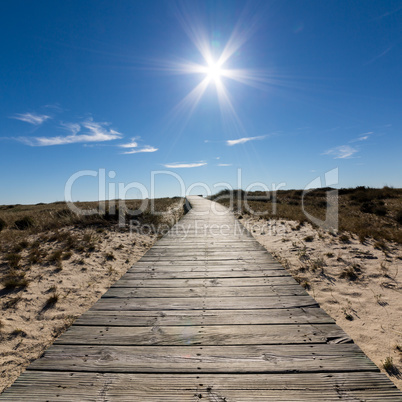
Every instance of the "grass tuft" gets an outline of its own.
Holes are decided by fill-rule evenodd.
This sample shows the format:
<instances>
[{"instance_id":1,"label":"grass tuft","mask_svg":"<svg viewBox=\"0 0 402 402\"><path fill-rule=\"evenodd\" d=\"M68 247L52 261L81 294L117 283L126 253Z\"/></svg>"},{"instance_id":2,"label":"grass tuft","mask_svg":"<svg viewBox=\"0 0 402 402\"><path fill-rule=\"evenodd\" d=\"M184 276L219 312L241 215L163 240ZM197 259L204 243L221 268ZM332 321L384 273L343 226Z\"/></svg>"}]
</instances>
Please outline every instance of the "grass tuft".
<instances>
[{"instance_id":1,"label":"grass tuft","mask_svg":"<svg viewBox=\"0 0 402 402\"><path fill-rule=\"evenodd\" d=\"M395 375L393 376L399 375L399 371L395 364L394 365L393 358L389 356L382 362L383 367L387 372L390 375Z\"/></svg>"},{"instance_id":2,"label":"grass tuft","mask_svg":"<svg viewBox=\"0 0 402 402\"><path fill-rule=\"evenodd\" d=\"M19 268L19 264L22 258L21 255L20 255L16 253L11 253L6 255L5 259L10 267L10 268L15 269Z\"/></svg>"},{"instance_id":3,"label":"grass tuft","mask_svg":"<svg viewBox=\"0 0 402 402\"><path fill-rule=\"evenodd\" d=\"M28 286L29 282L25 277L25 273L19 273L13 270L11 270L4 278L2 282L3 286L7 289L9 290L22 289Z\"/></svg>"},{"instance_id":4,"label":"grass tuft","mask_svg":"<svg viewBox=\"0 0 402 402\"><path fill-rule=\"evenodd\" d=\"M34 226L35 222L35 221L32 217L28 216L24 216L23 218L19 219L14 222L14 226L19 230L26 230Z\"/></svg>"},{"instance_id":5,"label":"grass tuft","mask_svg":"<svg viewBox=\"0 0 402 402\"><path fill-rule=\"evenodd\" d=\"M354 281L358 279L358 274L355 269L354 267L347 267L341 272L340 277L340 278L345 279L347 279L351 281Z\"/></svg>"},{"instance_id":6,"label":"grass tuft","mask_svg":"<svg viewBox=\"0 0 402 402\"><path fill-rule=\"evenodd\" d=\"M50 308L54 307L59 300L59 295L57 293L53 293L46 301L45 306L45 308Z\"/></svg>"}]
</instances>

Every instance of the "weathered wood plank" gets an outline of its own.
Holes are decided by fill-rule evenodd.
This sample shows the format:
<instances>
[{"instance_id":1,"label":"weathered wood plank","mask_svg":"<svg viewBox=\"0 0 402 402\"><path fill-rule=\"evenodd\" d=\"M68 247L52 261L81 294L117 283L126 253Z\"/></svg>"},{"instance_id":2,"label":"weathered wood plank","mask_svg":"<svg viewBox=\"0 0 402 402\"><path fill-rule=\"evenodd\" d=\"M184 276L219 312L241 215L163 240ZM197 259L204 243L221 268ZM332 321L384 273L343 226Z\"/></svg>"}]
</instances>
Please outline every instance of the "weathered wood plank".
<instances>
[{"instance_id":1,"label":"weathered wood plank","mask_svg":"<svg viewBox=\"0 0 402 402\"><path fill-rule=\"evenodd\" d=\"M352 341L336 324L289 324L287 325L262 325L196 326L161 326L157 325L146 327L72 326L63 336L56 340L55 345L114 345L118 346L163 345L175 346L184 345L201 345L205 346L224 345L254 345L283 344L300 344L336 342L340 340L344 343Z\"/></svg>"},{"instance_id":2,"label":"weathered wood plank","mask_svg":"<svg viewBox=\"0 0 402 402\"><path fill-rule=\"evenodd\" d=\"M168 310L146 311L98 311L90 310L75 321L74 325L117 326L167 326L171 325L176 326L180 325L184 326L199 325L234 325L281 324L302 324L306 323L317 324L327 324L334 323L333 319L321 309L317 308L305 308L254 310L208 310L204 311L196 310Z\"/></svg>"},{"instance_id":3,"label":"weathered wood plank","mask_svg":"<svg viewBox=\"0 0 402 402\"><path fill-rule=\"evenodd\" d=\"M268 286L221 287L206 286L202 287L174 288L148 288L144 287L134 288L129 288L115 287L108 290L102 297L105 298L125 298L129 297L136 298L144 298L152 296L158 298L181 297L260 297L293 296L306 296L307 294L300 285L291 285L278 287Z\"/></svg>"},{"instance_id":4,"label":"weathered wood plank","mask_svg":"<svg viewBox=\"0 0 402 402\"><path fill-rule=\"evenodd\" d=\"M238 279L245 278L254 277L259 274L265 277L285 277L289 276L288 272L284 269L261 271L247 271L241 270L217 271L209 270L204 272L202 271L184 271L176 270L161 272L155 269L156 270L133 272L129 272L123 277L128 279L130 278L137 279L148 278L171 279L192 279L209 278L213 279L218 278L240 278Z\"/></svg>"},{"instance_id":5,"label":"weathered wood plank","mask_svg":"<svg viewBox=\"0 0 402 402\"><path fill-rule=\"evenodd\" d=\"M270 375L262 374L247 375L169 374L88 373L67 372L42 372L28 371L10 388L2 396L9 401L43 401L56 399L62 402L73 402L101 400L110 401L139 401L158 402L162 401L179 402L191 402L195 400L220 401L264 401L268 400L279 401L339 401L340 399L362 401L378 401L381 394L381 400L398 402L402 401L401 393L382 375L374 372L362 372L334 373L330 375L323 373L295 374L290 373Z\"/></svg>"},{"instance_id":6,"label":"weathered wood plank","mask_svg":"<svg viewBox=\"0 0 402 402\"><path fill-rule=\"evenodd\" d=\"M154 372L165 373L270 373L321 372L378 371L377 367L366 357L355 344L343 344L303 345L271 345L223 346L130 346L54 345L46 351L42 357L38 359L29 366L27 370L47 370L93 372L129 372L150 373Z\"/></svg>"},{"instance_id":7,"label":"weathered wood plank","mask_svg":"<svg viewBox=\"0 0 402 402\"><path fill-rule=\"evenodd\" d=\"M111 288L137 288L141 287L148 288L180 288L184 289L188 288L205 287L237 287L260 286L264 287L268 285L277 287L295 285L298 283L290 276L275 277L269 277L261 276L240 278L192 279L160 279L156 278L152 279L129 279L124 275L121 279L114 284ZM135 274L131 277L135 278Z\"/></svg>"},{"instance_id":8,"label":"weathered wood plank","mask_svg":"<svg viewBox=\"0 0 402 402\"><path fill-rule=\"evenodd\" d=\"M215 310L220 309L225 310L252 309L282 308L303 307L313 307L318 305L310 296L279 296L277 297L251 297L235 299L231 297L225 298L152 298L101 298L91 309L92 311L107 310L159 310L163 309L168 310L206 310L211 309Z\"/></svg>"}]
</instances>

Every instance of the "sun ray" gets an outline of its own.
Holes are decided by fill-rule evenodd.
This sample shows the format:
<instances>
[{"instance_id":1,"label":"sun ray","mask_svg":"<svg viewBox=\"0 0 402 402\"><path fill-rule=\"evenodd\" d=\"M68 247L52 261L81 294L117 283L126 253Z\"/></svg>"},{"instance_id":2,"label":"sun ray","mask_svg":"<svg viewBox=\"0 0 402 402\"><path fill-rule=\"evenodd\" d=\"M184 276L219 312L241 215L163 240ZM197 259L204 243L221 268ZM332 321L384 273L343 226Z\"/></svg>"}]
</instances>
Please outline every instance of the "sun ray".
<instances>
[{"instance_id":1,"label":"sun ray","mask_svg":"<svg viewBox=\"0 0 402 402\"><path fill-rule=\"evenodd\" d=\"M216 89L218 101L224 126L230 135L246 136L247 132L232 102L230 93L226 86L230 80L238 82L242 84L261 89L267 88L274 83L274 78L265 71L254 71L246 69L235 69L229 66L230 60L250 38L255 32L261 19L262 13L255 10L251 5L247 5L243 11L228 40L221 50L220 54L216 54L216 49L199 17L202 13L191 12L185 3L181 3L181 7L176 7L176 15L180 24L190 40L199 52L201 59L196 62L190 61L181 61L177 63L170 63L160 67L169 73L187 75L191 74L200 76L200 81L192 91L182 99L172 112L175 118L183 117L188 112L181 123L187 124L209 85L213 85Z\"/></svg>"}]
</instances>

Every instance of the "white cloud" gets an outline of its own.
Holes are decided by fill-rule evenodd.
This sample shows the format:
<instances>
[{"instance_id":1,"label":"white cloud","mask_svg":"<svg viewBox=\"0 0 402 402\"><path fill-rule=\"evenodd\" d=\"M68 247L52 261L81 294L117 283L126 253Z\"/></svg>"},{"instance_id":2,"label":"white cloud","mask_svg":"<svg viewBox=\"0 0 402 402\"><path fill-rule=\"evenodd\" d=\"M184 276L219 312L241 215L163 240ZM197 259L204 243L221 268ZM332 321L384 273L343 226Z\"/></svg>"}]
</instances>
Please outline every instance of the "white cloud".
<instances>
[{"instance_id":1,"label":"white cloud","mask_svg":"<svg viewBox=\"0 0 402 402\"><path fill-rule=\"evenodd\" d=\"M227 164L222 163L218 164L218 166L223 167L233 166L231 165L233 164Z\"/></svg>"},{"instance_id":2,"label":"white cloud","mask_svg":"<svg viewBox=\"0 0 402 402\"><path fill-rule=\"evenodd\" d=\"M141 137L133 137L129 143L121 144L117 146L123 148L127 149L131 149L121 153L123 154L127 154L146 153L150 153L158 151L158 148L148 145L146 145L141 148L139 148L139 144L136 140L140 138Z\"/></svg>"},{"instance_id":3,"label":"white cloud","mask_svg":"<svg viewBox=\"0 0 402 402\"><path fill-rule=\"evenodd\" d=\"M20 141L32 146L45 146L60 145L76 143L101 142L113 140L122 138L122 134L114 130L107 127L109 123L100 123L96 122L91 119L89 119L80 124L72 123L63 123L61 124L71 132L71 134L67 136L45 137L23 138L19 138ZM87 132L77 135L83 128L87 130Z\"/></svg>"},{"instance_id":4,"label":"white cloud","mask_svg":"<svg viewBox=\"0 0 402 402\"><path fill-rule=\"evenodd\" d=\"M359 137L350 141L351 143L355 142L364 141L368 139L371 134L372 136L373 132L368 132L361 134Z\"/></svg>"},{"instance_id":5,"label":"white cloud","mask_svg":"<svg viewBox=\"0 0 402 402\"><path fill-rule=\"evenodd\" d=\"M79 124L75 123L70 123L60 122L61 126L71 133L72 135L76 135L81 129L81 127Z\"/></svg>"},{"instance_id":6,"label":"white cloud","mask_svg":"<svg viewBox=\"0 0 402 402\"><path fill-rule=\"evenodd\" d=\"M167 168L189 168L200 167L208 164L205 162L197 162L195 163L175 163L165 164L164 166Z\"/></svg>"},{"instance_id":7,"label":"white cloud","mask_svg":"<svg viewBox=\"0 0 402 402\"><path fill-rule=\"evenodd\" d=\"M347 159L351 157L356 153L358 152L358 150L348 145L342 145L337 147L336 147L329 150L323 153L325 155L331 155L336 159Z\"/></svg>"},{"instance_id":8,"label":"white cloud","mask_svg":"<svg viewBox=\"0 0 402 402\"><path fill-rule=\"evenodd\" d=\"M21 114L16 114L13 116L11 116L11 118L26 122L35 125L40 125L45 121L50 118L50 116L44 115L40 115L33 113L25 113Z\"/></svg>"},{"instance_id":9,"label":"white cloud","mask_svg":"<svg viewBox=\"0 0 402 402\"><path fill-rule=\"evenodd\" d=\"M135 149L133 149L129 151L123 152L123 154L128 154L145 153L150 153L158 151L158 148L157 148L150 146L144 146L143 148Z\"/></svg>"},{"instance_id":10,"label":"white cloud","mask_svg":"<svg viewBox=\"0 0 402 402\"><path fill-rule=\"evenodd\" d=\"M227 140L226 143L229 146L231 146L239 144L243 144L250 141L255 140L260 140L265 138L267 136L258 136L254 137L246 137L234 140Z\"/></svg>"},{"instance_id":11,"label":"white cloud","mask_svg":"<svg viewBox=\"0 0 402 402\"><path fill-rule=\"evenodd\" d=\"M126 148L136 148L138 147L138 143L134 141L131 142L126 144L122 144L118 145L119 147Z\"/></svg>"}]
</instances>

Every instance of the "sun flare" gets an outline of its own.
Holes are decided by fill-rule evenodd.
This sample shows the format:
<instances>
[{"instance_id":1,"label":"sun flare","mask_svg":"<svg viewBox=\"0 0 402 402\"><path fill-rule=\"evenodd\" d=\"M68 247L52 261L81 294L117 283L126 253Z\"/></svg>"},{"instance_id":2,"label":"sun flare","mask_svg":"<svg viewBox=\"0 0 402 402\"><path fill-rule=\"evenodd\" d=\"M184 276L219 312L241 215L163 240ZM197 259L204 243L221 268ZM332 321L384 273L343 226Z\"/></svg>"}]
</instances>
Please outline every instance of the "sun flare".
<instances>
[{"instance_id":1,"label":"sun flare","mask_svg":"<svg viewBox=\"0 0 402 402\"><path fill-rule=\"evenodd\" d=\"M190 13L179 14L179 20L189 38L201 55L197 62L185 60L178 63L172 62L168 64L167 70L176 74L194 74L199 80L190 92L177 104L172 112L172 119L181 119L187 123L208 88L214 85L225 129L233 135L234 131L245 138L247 133L235 108L230 91L231 82L235 82L259 89L265 89L273 84L274 78L267 70L254 70L247 68L235 68L236 62L241 62L241 54L239 50L250 38L256 29L252 23L251 28L240 20L230 35L226 43L213 41L204 26Z\"/></svg>"},{"instance_id":2,"label":"sun flare","mask_svg":"<svg viewBox=\"0 0 402 402\"><path fill-rule=\"evenodd\" d=\"M211 61L208 65L205 70L207 77L209 80L215 82L215 83L220 80L220 79L223 74L223 69L222 69L220 64L215 62Z\"/></svg>"}]
</instances>

